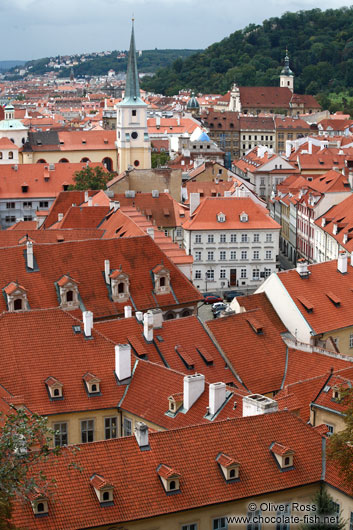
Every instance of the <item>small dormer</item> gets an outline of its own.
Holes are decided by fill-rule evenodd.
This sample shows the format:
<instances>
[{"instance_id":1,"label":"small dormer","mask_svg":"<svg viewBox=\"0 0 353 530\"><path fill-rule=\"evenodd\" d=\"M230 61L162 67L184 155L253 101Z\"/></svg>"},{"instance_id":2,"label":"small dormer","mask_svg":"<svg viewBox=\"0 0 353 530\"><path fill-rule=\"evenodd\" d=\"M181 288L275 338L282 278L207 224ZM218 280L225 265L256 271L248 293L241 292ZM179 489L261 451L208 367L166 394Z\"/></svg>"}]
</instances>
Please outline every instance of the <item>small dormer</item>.
<instances>
[{"instance_id":1,"label":"small dormer","mask_svg":"<svg viewBox=\"0 0 353 530\"><path fill-rule=\"evenodd\" d=\"M154 282L154 290L155 294L166 294L170 293L171 289L170 282L170 274L169 270L165 268L163 264L158 265L152 270Z\"/></svg>"},{"instance_id":2,"label":"small dormer","mask_svg":"<svg viewBox=\"0 0 353 530\"><path fill-rule=\"evenodd\" d=\"M286 470L294 468L294 456L295 452L290 448L279 443L274 442L270 449L277 463L281 470Z\"/></svg>"},{"instance_id":3,"label":"small dormer","mask_svg":"<svg viewBox=\"0 0 353 530\"><path fill-rule=\"evenodd\" d=\"M221 223L224 223L226 221L226 217L224 213L223 212L219 212L217 215L217 221Z\"/></svg>"},{"instance_id":4,"label":"small dormer","mask_svg":"<svg viewBox=\"0 0 353 530\"><path fill-rule=\"evenodd\" d=\"M60 381L53 377L48 377L45 381L49 395L51 400L62 399L63 397L63 385Z\"/></svg>"},{"instance_id":5,"label":"small dormer","mask_svg":"<svg viewBox=\"0 0 353 530\"><path fill-rule=\"evenodd\" d=\"M17 311L25 311L29 308L28 304L27 293L26 289L20 285L16 282L12 282L4 288L4 292L6 296L8 311L12 312Z\"/></svg>"},{"instance_id":6,"label":"small dormer","mask_svg":"<svg viewBox=\"0 0 353 530\"><path fill-rule=\"evenodd\" d=\"M342 389L340 386L336 385L332 387L332 400L336 402L340 402L342 399Z\"/></svg>"},{"instance_id":7,"label":"small dormer","mask_svg":"<svg viewBox=\"0 0 353 530\"><path fill-rule=\"evenodd\" d=\"M240 215L240 222L244 222L242 223L248 222L248 216L246 212L242 212Z\"/></svg>"},{"instance_id":8,"label":"small dormer","mask_svg":"<svg viewBox=\"0 0 353 530\"><path fill-rule=\"evenodd\" d=\"M168 397L169 406L168 411L173 414L176 414L183 404L183 393L177 393Z\"/></svg>"},{"instance_id":9,"label":"small dormer","mask_svg":"<svg viewBox=\"0 0 353 530\"><path fill-rule=\"evenodd\" d=\"M43 494L36 488L31 496L31 503L34 515L40 517L38 516L43 516L48 515L48 498Z\"/></svg>"},{"instance_id":10,"label":"small dormer","mask_svg":"<svg viewBox=\"0 0 353 530\"><path fill-rule=\"evenodd\" d=\"M69 276L64 274L57 283L59 289L60 303L60 307L63 309L78 309L80 304L78 286L78 282Z\"/></svg>"},{"instance_id":11,"label":"small dormer","mask_svg":"<svg viewBox=\"0 0 353 530\"><path fill-rule=\"evenodd\" d=\"M118 302L122 303L128 301L130 297L129 286L129 277L127 274L123 273L121 269L117 269L110 274L111 286L111 293L113 302Z\"/></svg>"},{"instance_id":12,"label":"small dormer","mask_svg":"<svg viewBox=\"0 0 353 530\"><path fill-rule=\"evenodd\" d=\"M101 380L92 374L90 373L86 373L83 377L83 379L87 393L92 396L101 394L100 389L100 384Z\"/></svg>"},{"instance_id":13,"label":"small dormer","mask_svg":"<svg viewBox=\"0 0 353 530\"><path fill-rule=\"evenodd\" d=\"M229 456L224 453L220 453L217 457L216 460L221 470L226 481L234 481L239 480L239 470L240 466L239 462L237 462L235 458Z\"/></svg>"},{"instance_id":14,"label":"small dormer","mask_svg":"<svg viewBox=\"0 0 353 530\"><path fill-rule=\"evenodd\" d=\"M114 486L106 481L103 476L97 474L93 474L90 479L91 484L97 496L99 502L101 506L111 506L114 502Z\"/></svg>"},{"instance_id":15,"label":"small dormer","mask_svg":"<svg viewBox=\"0 0 353 530\"><path fill-rule=\"evenodd\" d=\"M163 485L164 489L167 494L177 493L180 492L180 479L181 475L174 469L164 464L160 464L157 469L157 473Z\"/></svg>"}]
</instances>

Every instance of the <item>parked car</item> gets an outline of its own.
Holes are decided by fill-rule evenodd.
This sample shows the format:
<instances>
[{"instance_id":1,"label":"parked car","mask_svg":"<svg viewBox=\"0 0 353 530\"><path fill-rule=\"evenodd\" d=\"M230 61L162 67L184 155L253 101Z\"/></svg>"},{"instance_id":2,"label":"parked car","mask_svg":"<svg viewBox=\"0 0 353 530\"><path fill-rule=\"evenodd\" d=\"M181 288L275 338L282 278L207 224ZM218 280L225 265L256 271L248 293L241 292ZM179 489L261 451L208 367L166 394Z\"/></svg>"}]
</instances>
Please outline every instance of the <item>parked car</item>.
<instances>
[{"instance_id":1,"label":"parked car","mask_svg":"<svg viewBox=\"0 0 353 530\"><path fill-rule=\"evenodd\" d=\"M223 298L216 295L209 295L205 297L204 302L206 304L213 304L217 302L223 302Z\"/></svg>"},{"instance_id":2,"label":"parked car","mask_svg":"<svg viewBox=\"0 0 353 530\"><path fill-rule=\"evenodd\" d=\"M240 291L235 291L236 290L232 291L228 291L224 293L224 299L229 302L230 302L236 297L240 296L244 296L245 293Z\"/></svg>"},{"instance_id":3,"label":"parked car","mask_svg":"<svg viewBox=\"0 0 353 530\"><path fill-rule=\"evenodd\" d=\"M212 312L214 313L219 312L226 309L227 308L227 304L223 302L217 302L212 305Z\"/></svg>"},{"instance_id":4,"label":"parked car","mask_svg":"<svg viewBox=\"0 0 353 530\"><path fill-rule=\"evenodd\" d=\"M214 293L210 292L204 292L206 293L202 293L202 296L205 298L209 296L213 296L216 297L218 296Z\"/></svg>"}]
</instances>

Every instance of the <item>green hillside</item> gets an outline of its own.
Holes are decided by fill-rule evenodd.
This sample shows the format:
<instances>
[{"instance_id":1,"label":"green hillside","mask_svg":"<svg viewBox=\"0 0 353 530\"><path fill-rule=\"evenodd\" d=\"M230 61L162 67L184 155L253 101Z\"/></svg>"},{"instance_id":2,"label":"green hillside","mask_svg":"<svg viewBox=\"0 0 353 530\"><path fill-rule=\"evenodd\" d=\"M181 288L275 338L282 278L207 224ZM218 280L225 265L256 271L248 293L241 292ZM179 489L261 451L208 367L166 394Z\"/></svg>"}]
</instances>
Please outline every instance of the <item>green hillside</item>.
<instances>
[{"instance_id":1,"label":"green hillside","mask_svg":"<svg viewBox=\"0 0 353 530\"><path fill-rule=\"evenodd\" d=\"M179 58L166 68L158 70L155 76L145 79L142 88L167 95L174 95L181 89L188 88L205 93L225 93L235 80L239 86L277 86L285 52L287 46L290 57L290 65L295 74L295 89L297 93L317 94L324 92L343 92L353 87L353 7L322 11L317 9L293 13L287 12L282 16L265 20L262 25L251 25L210 46L205 50L183 60Z\"/></svg>"}]
</instances>

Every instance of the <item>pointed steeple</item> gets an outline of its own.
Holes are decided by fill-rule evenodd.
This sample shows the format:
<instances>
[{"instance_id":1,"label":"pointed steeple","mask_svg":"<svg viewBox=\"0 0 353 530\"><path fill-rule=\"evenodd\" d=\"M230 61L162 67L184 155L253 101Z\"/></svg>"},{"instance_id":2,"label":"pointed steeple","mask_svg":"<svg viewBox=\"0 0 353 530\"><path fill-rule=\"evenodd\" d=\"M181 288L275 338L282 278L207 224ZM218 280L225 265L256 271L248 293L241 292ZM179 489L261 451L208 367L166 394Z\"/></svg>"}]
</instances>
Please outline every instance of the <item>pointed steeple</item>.
<instances>
[{"instance_id":1,"label":"pointed steeple","mask_svg":"<svg viewBox=\"0 0 353 530\"><path fill-rule=\"evenodd\" d=\"M135 101L140 98L139 79L137 67L136 48L135 44L134 27L134 19L132 19L132 28L128 61L127 74L126 81L125 96L124 100L131 99Z\"/></svg>"},{"instance_id":2,"label":"pointed steeple","mask_svg":"<svg viewBox=\"0 0 353 530\"><path fill-rule=\"evenodd\" d=\"M286 75L293 75L293 73L290 69L289 64L289 59L288 50L286 47L286 53L284 61L284 66L281 72L281 74Z\"/></svg>"}]
</instances>

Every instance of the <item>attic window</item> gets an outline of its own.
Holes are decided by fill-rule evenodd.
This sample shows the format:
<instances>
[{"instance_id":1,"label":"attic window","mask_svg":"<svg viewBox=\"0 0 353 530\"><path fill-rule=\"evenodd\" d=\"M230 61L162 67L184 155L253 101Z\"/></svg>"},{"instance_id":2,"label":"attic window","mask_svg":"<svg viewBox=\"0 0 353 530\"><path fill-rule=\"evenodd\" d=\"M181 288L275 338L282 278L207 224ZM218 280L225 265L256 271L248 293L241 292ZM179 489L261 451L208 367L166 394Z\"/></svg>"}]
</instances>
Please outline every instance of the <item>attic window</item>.
<instances>
[{"instance_id":1,"label":"attic window","mask_svg":"<svg viewBox=\"0 0 353 530\"><path fill-rule=\"evenodd\" d=\"M277 463L281 470L287 470L292 469L294 465L293 461L295 452L291 449L279 443L274 442L271 446L270 449Z\"/></svg>"},{"instance_id":2,"label":"attic window","mask_svg":"<svg viewBox=\"0 0 353 530\"><path fill-rule=\"evenodd\" d=\"M192 357L188 354L182 346L176 344L175 349L175 350L178 355L183 362L186 368L190 370L194 368L194 361Z\"/></svg>"},{"instance_id":3,"label":"attic window","mask_svg":"<svg viewBox=\"0 0 353 530\"><path fill-rule=\"evenodd\" d=\"M226 217L224 213L222 212L221 212L217 214L217 221L221 223L225 222L226 221Z\"/></svg>"},{"instance_id":4,"label":"attic window","mask_svg":"<svg viewBox=\"0 0 353 530\"><path fill-rule=\"evenodd\" d=\"M336 307L339 307L341 303L341 300L335 295L330 291L326 293L326 295Z\"/></svg>"},{"instance_id":5,"label":"attic window","mask_svg":"<svg viewBox=\"0 0 353 530\"><path fill-rule=\"evenodd\" d=\"M154 290L155 294L166 294L170 293L171 289L170 280L170 274L169 270L165 268L162 264L158 265L152 270L154 282Z\"/></svg>"},{"instance_id":6,"label":"attic window","mask_svg":"<svg viewBox=\"0 0 353 530\"><path fill-rule=\"evenodd\" d=\"M83 381L85 385L87 393L91 395L100 395L100 384L101 380L92 374L90 373L86 373L83 377Z\"/></svg>"},{"instance_id":7,"label":"attic window","mask_svg":"<svg viewBox=\"0 0 353 530\"><path fill-rule=\"evenodd\" d=\"M104 144L108 144L108 139L104 138L103 142L104 140Z\"/></svg>"},{"instance_id":8,"label":"attic window","mask_svg":"<svg viewBox=\"0 0 353 530\"><path fill-rule=\"evenodd\" d=\"M60 399L64 398L63 397L63 385L60 381L53 377L48 377L45 381L49 395L51 400Z\"/></svg>"},{"instance_id":9,"label":"attic window","mask_svg":"<svg viewBox=\"0 0 353 530\"><path fill-rule=\"evenodd\" d=\"M160 464L157 468L157 473L161 481L165 491L167 494L178 493L180 492L180 479L181 475L174 469L164 464Z\"/></svg>"},{"instance_id":10,"label":"attic window","mask_svg":"<svg viewBox=\"0 0 353 530\"><path fill-rule=\"evenodd\" d=\"M28 185L22 185L21 188L23 193L27 193L28 191Z\"/></svg>"},{"instance_id":11,"label":"attic window","mask_svg":"<svg viewBox=\"0 0 353 530\"><path fill-rule=\"evenodd\" d=\"M79 299L78 282L71 278L67 275L63 275L59 280L57 284L59 290L60 304L61 309L68 309L70 310L79 308L80 303Z\"/></svg>"},{"instance_id":12,"label":"attic window","mask_svg":"<svg viewBox=\"0 0 353 530\"><path fill-rule=\"evenodd\" d=\"M183 393L177 393L168 397L169 406L169 410L172 414L176 414L176 413L183 405Z\"/></svg>"},{"instance_id":13,"label":"attic window","mask_svg":"<svg viewBox=\"0 0 353 530\"><path fill-rule=\"evenodd\" d=\"M297 297L298 299L304 307L308 313L312 313L314 308L313 304L305 298L303 297Z\"/></svg>"},{"instance_id":14,"label":"attic window","mask_svg":"<svg viewBox=\"0 0 353 530\"><path fill-rule=\"evenodd\" d=\"M240 466L239 462L237 462L235 458L229 456L224 453L219 453L216 459L216 461L218 464L226 481L232 481L239 480L239 470Z\"/></svg>"},{"instance_id":15,"label":"attic window","mask_svg":"<svg viewBox=\"0 0 353 530\"><path fill-rule=\"evenodd\" d=\"M102 475L95 474L90 477L90 482L102 507L106 506L110 506L114 504L114 498L113 494L114 486L106 481Z\"/></svg>"},{"instance_id":16,"label":"attic window","mask_svg":"<svg viewBox=\"0 0 353 530\"><path fill-rule=\"evenodd\" d=\"M86 144L86 142L87 144L86 139L82 139L82 144Z\"/></svg>"},{"instance_id":17,"label":"attic window","mask_svg":"<svg viewBox=\"0 0 353 530\"><path fill-rule=\"evenodd\" d=\"M129 277L127 274L123 273L121 269L118 269L113 271L110 275L111 285L111 296L113 301L121 303L128 301L130 297L129 288Z\"/></svg>"},{"instance_id":18,"label":"attic window","mask_svg":"<svg viewBox=\"0 0 353 530\"><path fill-rule=\"evenodd\" d=\"M210 353L204 348L202 347L198 347L197 350L201 356L206 365L211 366L209 365L213 365L214 360Z\"/></svg>"},{"instance_id":19,"label":"attic window","mask_svg":"<svg viewBox=\"0 0 353 530\"><path fill-rule=\"evenodd\" d=\"M6 296L7 306L9 312L18 311L23 311L28 309L27 292L25 288L21 286L16 282L12 282L4 288L4 292Z\"/></svg>"},{"instance_id":20,"label":"attic window","mask_svg":"<svg viewBox=\"0 0 353 530\"><path fill-rule=\"evenodd\" d=\"M38 493L35 497L31 502L33 512L35 516L39 516L48 515L48 499L43 495L38 492Z\"/></svg>"},{"instance_id":21,"label":"attic window","mask_svg":"<svg viewBox=\"0 0 353 530\"><path fill-rule=\"evenodd\" d=\"M248 320L247 321L256 334L263 334L263 327L255 318L251 317L250 317L246 319Z\"/></svg>"},{"instance_id":22,"label":"attic window","mask_svg":"<svg viewBox=\"0 0 353 530\"><path fill-rule=\"evenodd\" d=\"M242 212L240 215L240 221L243 222L248 222L248 214L247 216L246 212Z\"/></svg>"}]
</instances>

